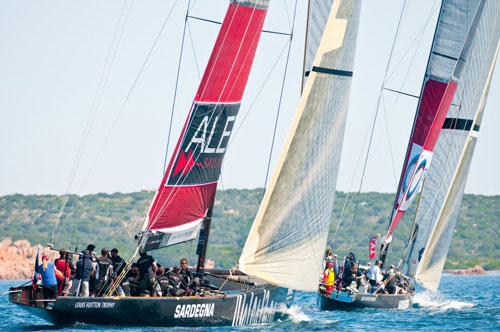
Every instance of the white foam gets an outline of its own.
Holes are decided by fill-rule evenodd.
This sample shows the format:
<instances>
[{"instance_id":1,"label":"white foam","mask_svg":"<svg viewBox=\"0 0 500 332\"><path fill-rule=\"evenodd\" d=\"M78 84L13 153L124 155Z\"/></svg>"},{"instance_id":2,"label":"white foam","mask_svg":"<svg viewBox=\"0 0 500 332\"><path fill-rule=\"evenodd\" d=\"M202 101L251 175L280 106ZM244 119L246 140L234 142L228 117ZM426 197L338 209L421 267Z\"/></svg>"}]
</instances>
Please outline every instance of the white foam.
<instances>
[{"instance_id":1,"label":"white foam","mask_svg":"<svg viewBox=\"0 0 500 332\"><path fill-rule=\"evenodd\" d=\"M308 322L312 320L307 314L305 314L301 307L297 305L292 305L286 312L290 320L295 323L304 322Z\"/></svg>"},{"instance_id":2,"label":"white foam","mask_svg":"<svg viewBox=\"0 0 500 332\"><path fill-rule=\"evenodd\" d=\"M474 303L468 302L459 301L447 299L446 297L439 293L434 294L429 292L425 292L421 293L417 293L414 300L414 304L419 307L424 308L433 309L441 311L452 310L460 310L470 308L474 306Z\"/></svg>"}]
</instances>

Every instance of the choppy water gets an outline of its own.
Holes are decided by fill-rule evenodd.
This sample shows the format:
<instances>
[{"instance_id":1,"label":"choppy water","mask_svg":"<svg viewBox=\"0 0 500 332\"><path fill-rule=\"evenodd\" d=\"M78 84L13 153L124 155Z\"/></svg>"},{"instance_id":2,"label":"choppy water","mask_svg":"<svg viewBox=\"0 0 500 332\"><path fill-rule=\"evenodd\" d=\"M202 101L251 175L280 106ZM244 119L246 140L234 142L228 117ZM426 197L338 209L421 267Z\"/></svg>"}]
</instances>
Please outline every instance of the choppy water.
<instances>
[{"instance_id":1,"label":"choppy water","mask_svg":"<svg viewBox=\"0 0 500 332\"><path fill-rule=\"evenodd\" d=\"M329 312L321 312L317 310L315 303L315 293L300 293L296 294L295 303L288 311L288 318L282 321L271 324L232 329L228 328L194 329L201 331L228 331L232 330L267 331L313 331L334 330L371 332L414 331L500 331L500 274L483 276L459 276L445 275L442 279L439 293L431 293L418 288L413 309L401 311L393 310L366 309L350 312L333 311ZM30 316L26 311L9 303L7 295L2 295L0 299L0 331L89 331L93 330L110 331L162 331L166 330L175 331L192 331L193 329L173 328L175 329L125 327L115 326L101 326L86 324L79 324L69 327L59 327L51 325L39 318ZM0 281L0 292L7 291L9 287L21 283L10 281Z\"/></svg>"}]
</instances>

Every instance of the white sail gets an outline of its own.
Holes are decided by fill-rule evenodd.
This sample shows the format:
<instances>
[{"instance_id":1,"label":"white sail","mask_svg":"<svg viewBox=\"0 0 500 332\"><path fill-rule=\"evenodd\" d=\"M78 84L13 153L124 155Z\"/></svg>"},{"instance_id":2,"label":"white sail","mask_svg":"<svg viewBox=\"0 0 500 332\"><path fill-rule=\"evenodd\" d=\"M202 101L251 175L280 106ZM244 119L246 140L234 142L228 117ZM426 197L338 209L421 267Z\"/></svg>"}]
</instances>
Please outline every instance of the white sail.
<instances>
[{"instance_id":1,"label":"white sail","mask_svg":"<svg viewBox=\"0 0 500 332\"><path fill-rule=\"evenodd\" d=\"M308 79L302 94L296 114L273 175L254 222L239 261L239 267L243 272L279 286L314 292L317 288L318 276L321 272L321 264L331 218L341 152L352 77L353 63L361 0L335 0Z\"/></svg>"},{"instance_id":2,"label":"white sail","mask_svg":"<svg viewBox=\"0 0 500 332\"><path fill-rule=\"evenodd\" d=\"M309 0L309 8L307 20L307 30L304 63L304 85L311 71L316 54L323 35L326 24L333 4L333 0Z\"/></svg>"},{"instance_id":3,"label":"white sail","mask_svg":"<svg viewBox=\"0 0 500 332\"><path fill-rule=\"evenodd\" d=\"M426 288L432 291L436 291L438 287L456 222L465 186L481 120L498 51L498 43L500 35L500 4L497 0L489 1L482 0L484 6L475 37L471 45L471 50L469 58L465 60L462 77L459 83L459 89L452 104L434 152L434 164L430 170L423 188L410 241L410 250L405 258L404 271L413 277Z\"/></svg>"}]
</instances>

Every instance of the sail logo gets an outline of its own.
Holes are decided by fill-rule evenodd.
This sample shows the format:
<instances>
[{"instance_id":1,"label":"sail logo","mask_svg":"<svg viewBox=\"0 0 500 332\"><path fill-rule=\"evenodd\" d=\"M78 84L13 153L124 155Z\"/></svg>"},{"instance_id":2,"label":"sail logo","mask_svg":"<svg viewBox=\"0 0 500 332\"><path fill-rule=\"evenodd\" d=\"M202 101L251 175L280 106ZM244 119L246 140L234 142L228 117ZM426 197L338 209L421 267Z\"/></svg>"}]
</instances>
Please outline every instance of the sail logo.
<instances>
[{"instance_id":1,"label":"sail logo","mask_svg":"<svg viewBox=\"0 0 500 332\"><path fill-rule=\"evenodd\" d=\"M226 151L240 105L239 103L229 104L221 104L199 103L195 102L184 133L180 146L178 147L176 159L169 178L167 185L175 185L179 183L178 181L182 178L182 184L187 185L209 183L217 181L219 177L224 155Z\"/></svg>"},{"instance_id":2,"label":"sail logo","mask_svg":"<svg viewBox=\"0 0 500 332\"><path fill-rule=\"evenodd\" d=\"M405 172L403 184L400 192L399 203L399 210L404 211L409 207L415 196L422 184L426 174L432 158L432 152L425 150L420 146L414 143L413 144L410 154L409 162Z\"/></svg>"},{"instance_id":3,"label":"sail logo","mask_svg":"<svg viewBox=\"0 0 500 332\"><path fill-rule=\"evenodd\" d=\"M215 303L205 303L201 304L191 304L177 305L175 309L174 318L189 318L208 317L212 317L214 314Z\"/></svg>"}]
</instances>

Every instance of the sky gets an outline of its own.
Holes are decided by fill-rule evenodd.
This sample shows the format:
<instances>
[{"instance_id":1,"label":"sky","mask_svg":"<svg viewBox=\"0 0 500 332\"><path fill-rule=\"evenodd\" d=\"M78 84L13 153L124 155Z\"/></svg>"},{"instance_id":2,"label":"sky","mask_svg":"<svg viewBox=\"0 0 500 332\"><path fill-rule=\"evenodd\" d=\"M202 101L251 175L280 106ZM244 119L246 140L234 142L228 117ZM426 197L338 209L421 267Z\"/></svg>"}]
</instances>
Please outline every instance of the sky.
<instances>
[{"instance_id":1,"label":"sky","mask_svg":"<svg viewBox=\"0 0 500 332\"><path fill-rule=\"evenodd\" d=\"M0 195L16 193L29 194L97 193L130 192L146 189L155 190L161 181L170 126L169 158L184 122L220 26L193 19L188 19L172 123L170 122L187 4L187 0L137 1L126 0L52 1L18 0L14 1L0 0ZM438 0L408 0L390 64L386 72L386 67L402 7L403 1L385 0L382 6L379 2L364 0L362 7L349 111L337 189L347 191L358 191L368 138L384 76L384 86L411 94L419 94L440 3ZM290 36L263 33L232 138L225 159L219 189L264 187ZM408 142L417 100L385 91L383 95L384 105L379 111L362 191L395 192ZM288 33L294 29L271 163L272 171L299 100L305 25L305 1L298 2L294 21L294 0L272 0L264 29ZM500 194L500 179L495 169L499 161L495 123L500 123L500 69L496 68L465 193L492 195ZM192 0L189 15L222 22L228 0Z\"/></svg>"}]
</instances>

